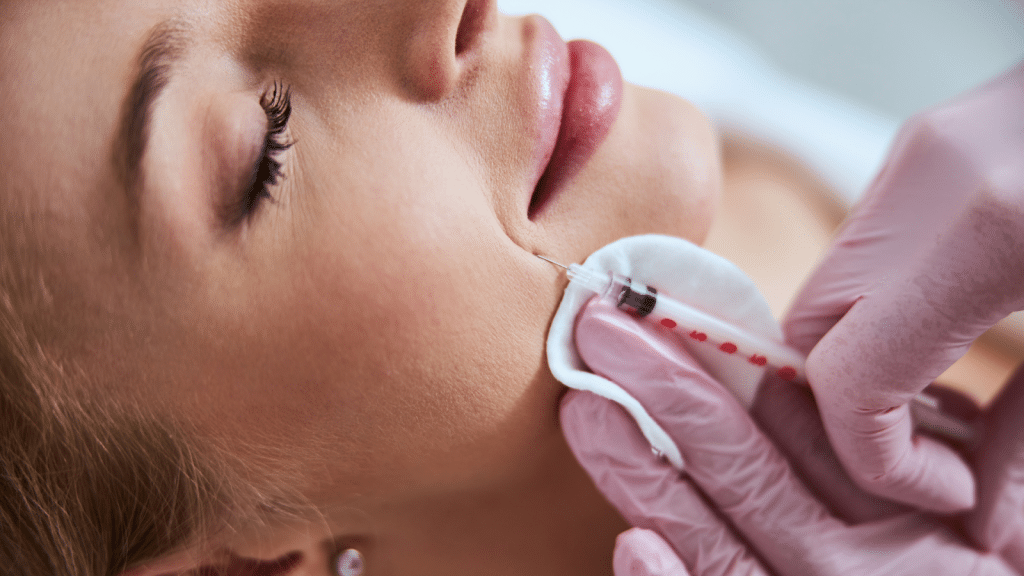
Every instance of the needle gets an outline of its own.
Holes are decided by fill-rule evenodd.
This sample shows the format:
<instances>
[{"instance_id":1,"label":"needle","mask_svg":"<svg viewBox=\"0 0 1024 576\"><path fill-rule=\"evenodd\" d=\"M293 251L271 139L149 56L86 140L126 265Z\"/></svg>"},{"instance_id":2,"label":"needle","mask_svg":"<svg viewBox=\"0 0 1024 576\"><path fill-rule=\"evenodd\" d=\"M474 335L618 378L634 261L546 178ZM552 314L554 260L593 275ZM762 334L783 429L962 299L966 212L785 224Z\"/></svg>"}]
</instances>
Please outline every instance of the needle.
<instances>
[{"instance_id":1,"label":"needle","mask_svg":"<svg viewBox=\"0 0 1024 576\"><path fill-rule=\"evenodd\" d=\"M569 267L548 258L544 256L537 254L535 254L535 256L550 263L560 267L564 269L569 270Z\"/></svg>"}]
</instances>

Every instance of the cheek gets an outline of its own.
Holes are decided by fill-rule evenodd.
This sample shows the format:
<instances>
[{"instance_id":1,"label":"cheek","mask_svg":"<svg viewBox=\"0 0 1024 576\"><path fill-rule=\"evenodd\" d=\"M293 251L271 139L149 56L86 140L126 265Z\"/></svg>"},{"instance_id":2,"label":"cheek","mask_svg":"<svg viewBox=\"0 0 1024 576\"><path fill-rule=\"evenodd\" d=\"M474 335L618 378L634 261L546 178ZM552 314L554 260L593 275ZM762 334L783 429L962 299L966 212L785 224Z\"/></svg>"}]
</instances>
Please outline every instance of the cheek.
<instances>
[{"instance_id":1,"label":"cheek","mask_svg":"<svg viewBox=\"0 0 1024 576\"><path fill-rule=\"evenodd\" d=\"M640 161L651 171L650 191L652 196L646 202L648 209L647 216L675 230L675 234L699 244L706 237L720 198L722 173L718 135L708 119L689 103L667 93L648 89L637 89L634 138L638 146L645 144L647 158Z\"/></svg>"},{"instance_id":2,"label":"cheek","mask_svg":"<svg viewBox=\"0 0 1024 576\"><path fill-rule=\"evenodd\" d=\"M282 385L272 392L280 402L291 404L317 418L303 423L309 433L331 438L341 461L362 463L336 474L440 485L521 465L540 435L557 433L554 414L559 389L544 368L543 351L547 322L556 303L548 270L529 260L501 229L479 183L455 161L419 160L410 151L404 164L387 175L368 171L365 195L352 190L321 195L321 203L301 228L301 242L282 252L266 291L278 294L265 330L274 336L273 352L280 360L273 373L304 388L301 397Z\"/></svg>"},{"instance_id":3,"label":"cheek","mask_svg":"<svg viewBox=\"0 0 1024 576\"><path fill-rule=\"evenodd\" d=\"M326 289L307 301L308 333L296 335L312 345L301 371L309 374L344 401L330 420L336 420L334 432L355 452L375 463L367 475L415 475L417 484L448 484L522 465L545 422L553 424L556 388L543 367L544 334L552 303L529 299L530 275L498 250L482 250L482 242L451 242L436 252L411 249L407 259L395 258L396 270L365 272L364 281L340 291ZM321 277L328 285L344 282L348 275L333 276L329 271ZM437 256L471 257L464 267Z\"/></svg>"}]
</instances>

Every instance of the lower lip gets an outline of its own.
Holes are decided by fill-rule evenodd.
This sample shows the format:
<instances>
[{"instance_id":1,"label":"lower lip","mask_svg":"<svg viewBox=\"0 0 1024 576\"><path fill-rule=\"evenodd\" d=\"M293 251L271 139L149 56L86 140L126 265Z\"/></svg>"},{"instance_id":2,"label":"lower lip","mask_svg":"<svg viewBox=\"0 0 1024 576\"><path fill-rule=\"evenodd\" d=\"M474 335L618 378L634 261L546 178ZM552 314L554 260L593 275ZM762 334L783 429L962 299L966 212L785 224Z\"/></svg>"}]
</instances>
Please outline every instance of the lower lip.
<instances>
[{"instance_id":1,"label":"lower lip","mask_svg":"<svg viewBox=\"0 0 1024 576\"><path fill-rule=\"evenodd\" d=\"M563 102L561 123L556 143L549 162L537 185L529 207L528 215L531 219L541 214L557 195L580 171L606 137L618 114L621 102L623 83L620 71L614 59L602 46L589 41L577 40L568 43L570 78Z\"/></svg>"}]
</instances>

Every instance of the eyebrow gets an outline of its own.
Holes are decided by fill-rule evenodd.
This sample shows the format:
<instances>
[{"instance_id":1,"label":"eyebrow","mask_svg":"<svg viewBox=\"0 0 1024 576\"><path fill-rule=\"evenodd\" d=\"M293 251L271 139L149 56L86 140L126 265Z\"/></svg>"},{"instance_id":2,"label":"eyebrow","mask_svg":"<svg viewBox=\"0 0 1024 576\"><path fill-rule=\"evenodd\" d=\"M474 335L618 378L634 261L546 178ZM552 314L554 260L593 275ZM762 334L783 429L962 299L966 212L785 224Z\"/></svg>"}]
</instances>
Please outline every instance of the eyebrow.
<instances>
[{"instance_id":1,"label":"eyebrow","mask_svg":"<svg viewBox=\"0 0 1024 576\"><path fill-rule=\"evenodd\" d=\"M137 72L122 106L116 141L115 162L124 185L130 194L136 190L141 162L147 146L153 110L155 103L168 84L175 66L184 56L187 39L187 27L181 19L169 19L158 24L151 29L143 46L136 59Z\"/></svg>"}]
</instances>

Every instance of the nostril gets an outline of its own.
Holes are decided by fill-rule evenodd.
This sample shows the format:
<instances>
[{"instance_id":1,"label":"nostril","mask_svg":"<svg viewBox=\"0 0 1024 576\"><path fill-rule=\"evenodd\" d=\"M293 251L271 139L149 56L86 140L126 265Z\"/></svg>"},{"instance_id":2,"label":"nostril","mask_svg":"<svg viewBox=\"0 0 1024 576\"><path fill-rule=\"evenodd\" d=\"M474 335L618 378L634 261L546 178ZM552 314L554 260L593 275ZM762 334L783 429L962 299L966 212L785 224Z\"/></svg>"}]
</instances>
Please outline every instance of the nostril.
<instances>
[{"instance_id":1,"label":"nostril","mask_svg":"<svg viewBox=\"0 0 1024 576\"><path fill-rule=\"evenodd\" d=\"M475 46L486 25L488 6L491 0L468 0L463 12L456 36L456 56L461 55Z\"/></svg>"},{"instance_id":2,"label":"nostril","mask_svg":"<svg viewBox=\"0 0 1024 576\"><path fill-rule=\"evenodd\" d=\"M455 0L445 2L443 11L437 10L439 2L413 2L408 4L422 4L419 16L408 19L409 34L403 57L400 61L402 82L414 101L436 102L452 94L457 88L466 86L479 70L484 59L478 56L482 55L485 37L497 22L496 0Z\"/></svg>"}]
</instances>

